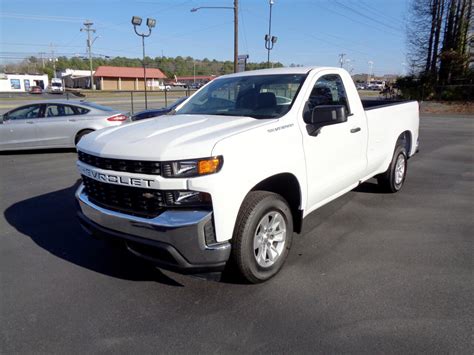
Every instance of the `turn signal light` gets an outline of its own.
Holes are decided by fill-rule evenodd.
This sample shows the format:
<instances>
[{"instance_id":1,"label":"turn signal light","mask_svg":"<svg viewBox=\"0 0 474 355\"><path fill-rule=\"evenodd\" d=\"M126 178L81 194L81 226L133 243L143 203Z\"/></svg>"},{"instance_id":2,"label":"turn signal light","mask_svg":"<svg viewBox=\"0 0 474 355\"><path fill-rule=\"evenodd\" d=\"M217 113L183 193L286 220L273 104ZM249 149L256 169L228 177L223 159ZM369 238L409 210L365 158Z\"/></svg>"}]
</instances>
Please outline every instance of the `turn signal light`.
<instances>
[{"instance_id":1,"label":"turn signal light","mask_svg":"<svg viewBox=\"0 0 474 355\"><path fill-rule=\"evenodd\" d=\"M119 115L110 116L112 117L107 118L107 121L113 121L111 122L122 121L126 121L128 118L128 116L121 114L117 114Z\"/></svg>"},{"instance_id":2,"label":"turn signal light","mask_svg":"<svg viewBox=\"0 0 474 355\"><path fill-rule=\"evenodd\" d=\"M211 174L217 172L220 166L220 159L218 158L209 158L211 159L201 160L198 163L198 174L200 175Z\"/></svg>"}]
</instances>

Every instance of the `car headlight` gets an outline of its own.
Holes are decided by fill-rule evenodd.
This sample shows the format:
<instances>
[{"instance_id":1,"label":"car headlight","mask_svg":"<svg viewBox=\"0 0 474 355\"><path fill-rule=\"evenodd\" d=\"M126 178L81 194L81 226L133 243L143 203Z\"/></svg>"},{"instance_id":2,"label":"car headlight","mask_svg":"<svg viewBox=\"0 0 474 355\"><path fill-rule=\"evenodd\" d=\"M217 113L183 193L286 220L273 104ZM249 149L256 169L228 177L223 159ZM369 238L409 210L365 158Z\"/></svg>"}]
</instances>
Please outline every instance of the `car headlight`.
<instances>
[{"instance_id":1,"label":"car headlight","mask_svg":"<svg viewBox=\"0 0 474 355\"><path fill-rule=\"evenodd\" d=\"M162 165L162 175L167 178L181 178L194 177L212 174L219 172L222 167L223 163L223 156L215 156L217 157L204 158L198 159L177 161L163 162Z\"/></svg>"}]
</instances>

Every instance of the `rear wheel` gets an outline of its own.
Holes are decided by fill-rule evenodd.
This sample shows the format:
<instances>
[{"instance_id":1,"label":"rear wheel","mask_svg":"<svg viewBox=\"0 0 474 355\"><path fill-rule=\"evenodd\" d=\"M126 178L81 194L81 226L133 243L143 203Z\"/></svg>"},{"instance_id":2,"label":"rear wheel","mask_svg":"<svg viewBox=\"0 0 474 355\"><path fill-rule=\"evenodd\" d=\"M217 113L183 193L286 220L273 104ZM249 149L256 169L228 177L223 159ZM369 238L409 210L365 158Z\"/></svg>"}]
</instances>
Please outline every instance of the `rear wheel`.
<instances>
[{"instance_id":1,"label":"rear wheel","mask_svg":"<svg viewBox=\"0 0 474 355\"><path fill-rule=\"evenodd\" d=\"M291 245L293 230L293 224L291 211L287 203L280 195L264 191L257 191L249 193L240 210L232 242L232 258L240 274L248 281L252 283L258 283L267 280L276 275L283 265Z\"/></svg>"},{"instance_id":2,"label":"rear wheel","mask_svg":"<svg viewBox=\"0 0 474 355\"><path fill-rule=\"evenodd\" d=\"M393 158L387 171L377 177L378 183L382 189L386 192L393 193L400 191L404 183L406 177L407 169L407 154L404 145L398 144L394 152Z\"/></svg>"},{"instance_id":3,"label":"rear wheel","mask_svg":"<svg viewBox=\"0 0 474 355\"><path fill-rule=\"evenodd\" d=\"M93 130L87 129L85 130L79 131L75 138L75 145L77 145L82 138L86 135L92 132L93 132Z\"/></svg>"}]
</instances>

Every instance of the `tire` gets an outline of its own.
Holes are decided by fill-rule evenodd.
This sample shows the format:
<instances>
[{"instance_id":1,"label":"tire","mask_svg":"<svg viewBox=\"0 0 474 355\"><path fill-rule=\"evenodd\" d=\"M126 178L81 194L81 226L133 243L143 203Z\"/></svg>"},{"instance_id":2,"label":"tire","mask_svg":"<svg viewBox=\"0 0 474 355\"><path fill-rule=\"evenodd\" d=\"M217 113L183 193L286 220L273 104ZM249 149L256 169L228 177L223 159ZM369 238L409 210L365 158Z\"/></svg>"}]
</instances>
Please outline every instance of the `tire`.
<instances>
[{"instance_id":1,"label":"tire","mask_svg":"<svg viewBox=\"0 0 474 355\"><path fill-rule=\"evenodd\" d=\"M83 130L78 133L75 138L75 142L74 140L76 146L83 137L88 134L94 131L90 129L85 129L87 130Z\"/></svg>"},{"instance_id":2,"label":"tire","mask_svg":"<svg viewBox=\"0 0 474 355\"><path fill-rule=\"evenodd\" d=\"M407 155L405 147L400 142L395 149L392 160L388 169L386 172L378 176L377 179L379 185L384 192L393 193L400 191L405 181L407 172Z\"/></svg>"},{"instance_id":3,"label":"tire","mask_svg":"<svg viewBox=\"0 0 474 355\"><path fill-rule=\"evenodd\" d=\"M255 191L249 193L242 205L238 215L233 237L231 258L239 274L250 283L259 283L267 280L276 275L283 265L290 249L292 240L293 226L292 213L285 199L274 193L263 191Z\"/></svg>"}]
</instances>

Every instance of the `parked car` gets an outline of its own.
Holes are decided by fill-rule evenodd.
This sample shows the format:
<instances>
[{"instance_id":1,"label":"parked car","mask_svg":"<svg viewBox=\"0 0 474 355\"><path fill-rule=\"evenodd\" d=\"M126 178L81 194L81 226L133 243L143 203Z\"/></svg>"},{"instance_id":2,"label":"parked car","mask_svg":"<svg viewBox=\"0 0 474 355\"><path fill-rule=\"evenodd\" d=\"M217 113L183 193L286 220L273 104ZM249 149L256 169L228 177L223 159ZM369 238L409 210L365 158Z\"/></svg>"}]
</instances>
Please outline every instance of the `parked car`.
<instances>
[{"instance_id":1,"label":"parked car","mask_svg":"<svg viewBox=\"0 0 474 355\"><path fill-rule=\"evenodd\" d=\"M43 91L41 87L39 86L31 86L30 89L29 93L32 94L42 94Z\"/></svg>"},{"instance_id":2,"label":"parked car","mask_svg":"<svg viewBox=\"0 0 474 355\"><path fill-rule=\"evenodd\" d=\"M150 109L142 111L137 113L132 116L132 121L136 121L144 119L156 117L167 114L168 113L172 111L188 98L189 97L182 97L177 100L172 104L166 107L164 107L157 109Z\"/></svg>"},{"instance_id":3,"label":"parked car","mask_svg":"<svg viewBox=\"0 0 474 355\"><path fill-rule=\"evenodd\" d=\"M80 101L57 100L32 103L14 109L0 116L0 151L11 150L74 147L83 136L94 131L107 127L117 126L130 121L128 114L113 109L109 107L101 106L90 102Z\"/></svg>"},{"instance_id":4,"label":"parked car","mask_svg":"<svg viewBox=\"0 0 474 355\"><path fill-rule=\"evenodd\" d=\"M249 71L219 77L191 97L179 108L177 115L139 122L112 130L107 134L94 133L85 137L78 145L78 169L83 181L76 193L79 220L88 232L96 236L124 242L132 253L161 267L187 273L225 270L228 260L247 281L254 283L262 282L277 274L282 267L291 247L293 234L301 232L304 217L371 178L376 176L381 192L394 193L402 189L407 174L407 160L417 152L419 132L419 109L417 101L401 102L377 100L361 100L349 73L341 68L315 67L297 67ZM291 100L291 104L278 104L277 96L283 95ZM387 196L385 213L390 214L390 200Z\"/></svg>"}]
</instances>

